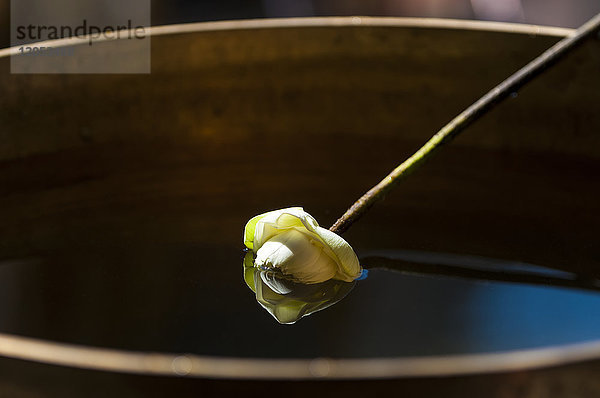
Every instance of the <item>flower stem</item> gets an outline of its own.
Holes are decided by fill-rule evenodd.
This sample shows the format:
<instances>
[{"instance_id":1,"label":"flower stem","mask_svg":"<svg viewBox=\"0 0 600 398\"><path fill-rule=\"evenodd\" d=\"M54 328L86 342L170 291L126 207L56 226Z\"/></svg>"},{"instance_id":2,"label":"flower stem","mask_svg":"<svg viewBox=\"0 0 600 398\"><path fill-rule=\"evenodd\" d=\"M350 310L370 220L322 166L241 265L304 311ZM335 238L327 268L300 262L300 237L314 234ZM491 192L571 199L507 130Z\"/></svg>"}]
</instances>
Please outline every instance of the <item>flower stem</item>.
<instances>
[{"instance_id":1,"label":"flower stem","mask_svg":"<svg viewBox=\"0 0 600 398\"><path fill-rule=\"evenodd\" d=\"M448 143L468 126L511 94L529 82L596 32L600 30L600 15L599 13L574 32L551 47L535 59L523 67L491 90L453 119L435 134L414 154L398 166L382 180L361 197L333 224L330 230L339 234L344 232L379 200L383 198L394 186L427 160L444 144Z\"/></svg>"}]
</instances>

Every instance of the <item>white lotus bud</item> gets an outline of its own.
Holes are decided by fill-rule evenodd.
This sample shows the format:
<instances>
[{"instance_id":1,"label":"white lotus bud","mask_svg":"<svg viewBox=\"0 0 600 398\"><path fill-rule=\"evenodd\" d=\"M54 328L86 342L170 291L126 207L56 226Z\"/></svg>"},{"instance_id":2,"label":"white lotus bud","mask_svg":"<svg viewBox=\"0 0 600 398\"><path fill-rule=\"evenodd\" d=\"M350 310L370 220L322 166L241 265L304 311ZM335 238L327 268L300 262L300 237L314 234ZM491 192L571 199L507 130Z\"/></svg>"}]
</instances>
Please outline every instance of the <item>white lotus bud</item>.
<instances>
[{"instance_id":1,"label":"white lotus bud","mask_svg":"<svg viewBox=\"0 0 600 398\"><path fill-rule=\"evenodd\" d=\"M269 212L253 218L246 225L244 236L244 244L256 253L255 265L264 269L277 268L284 274L290 276L295 280L304 283L318 283L333 279L351 282L361 274L361 268L354 252L350 245L338 235L326 229L319 226L315 219L301 208L296 207Z\"/></svg>"}]
</instances>

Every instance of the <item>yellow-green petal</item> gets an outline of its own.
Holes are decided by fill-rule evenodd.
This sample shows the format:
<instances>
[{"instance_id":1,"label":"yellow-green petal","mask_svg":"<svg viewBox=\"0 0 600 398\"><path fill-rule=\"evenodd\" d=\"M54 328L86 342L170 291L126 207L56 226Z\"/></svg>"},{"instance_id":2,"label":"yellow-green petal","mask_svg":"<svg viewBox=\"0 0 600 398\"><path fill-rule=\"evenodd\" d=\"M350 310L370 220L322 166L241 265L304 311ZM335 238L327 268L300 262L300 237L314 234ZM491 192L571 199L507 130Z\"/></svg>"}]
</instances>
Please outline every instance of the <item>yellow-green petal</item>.
<instances>
[{"instance_id":1,"label":"yellow-green petal","mask_svg":"<svg viewBox=\"0 0 600 398\"><path fill-rule=\"evenodd\" d=\"M267 213L260 215L254 217L247 222L244 231L244 245L248 248L252 250L253 249L254 237L256 225Z\"/></svg>"},{"instance_id":2,"label":"yellow-green petal","mask_svg":"<svg viewBox=\"0 0 600 398\"><path fill-rule=\"evenodd\" d=\"M282 210L275 210L258 215L250 219L246 224L244 231L244 245L248 248L252 250L257 250L261 247L254 247L254 244L256 232L256 228L257 224L260 220L274 216L276 218L282 214ZM283 209L294 212L304 212L303 208L299 207L291 207L293 208ZM262 239L261 243L269 239Z\"/></svg>"}]
</instances>

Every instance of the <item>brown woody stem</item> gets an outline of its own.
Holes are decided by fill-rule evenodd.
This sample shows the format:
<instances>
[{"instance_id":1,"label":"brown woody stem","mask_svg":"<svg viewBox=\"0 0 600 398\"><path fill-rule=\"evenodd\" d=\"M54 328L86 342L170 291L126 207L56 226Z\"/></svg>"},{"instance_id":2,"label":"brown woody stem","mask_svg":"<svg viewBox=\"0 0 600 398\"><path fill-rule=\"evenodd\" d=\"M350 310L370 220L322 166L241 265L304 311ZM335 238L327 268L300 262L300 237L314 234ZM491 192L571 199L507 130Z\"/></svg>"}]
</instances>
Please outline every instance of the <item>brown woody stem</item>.
<instances>
[{"instance_id":1,"label":"brown woody stem","mask_svg":"<svg viewBox=\"0 0 600 398\"><path fill-rule=\"evenodd\" d=\"M560 41L495 87L457 116L441 129L414 154L398 166L382 180L362 196L333 224L330 230L339 234L344 232L379 200L383 198L395 185L427 160L444 144L448 143L468 126L512 93L529 82L576 47L593 34L600 30L600 13L583 25L570 35Z\"/></svg>"}]
</instances>

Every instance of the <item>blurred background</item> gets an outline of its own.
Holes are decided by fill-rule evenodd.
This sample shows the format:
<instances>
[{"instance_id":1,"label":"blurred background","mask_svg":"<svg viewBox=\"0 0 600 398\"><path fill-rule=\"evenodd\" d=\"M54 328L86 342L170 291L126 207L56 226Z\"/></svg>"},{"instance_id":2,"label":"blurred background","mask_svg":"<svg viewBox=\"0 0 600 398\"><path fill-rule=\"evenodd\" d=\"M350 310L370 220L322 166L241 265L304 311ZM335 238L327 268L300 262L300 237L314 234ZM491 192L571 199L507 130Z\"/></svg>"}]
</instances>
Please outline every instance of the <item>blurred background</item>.
<instances>
[{"instance_id":1,"label":"blurred background","mask_svg":"<svg viewBox=\"0 0 600 398\"><path fill-rule=\"evenodd\" d=\"M152 0L152 25L158 25L218 20L259 18L325 16L345 16L352 15L371 16L426 17L468 19L524 23L575 28L600 11L600 0L224 0L220 1L188 0ZM3 27L0 37L0 47L7 47L10 41L9 37L10 15L9 8L10 0L0 0L0 20Z\"/></svg>"}]
</instances>

